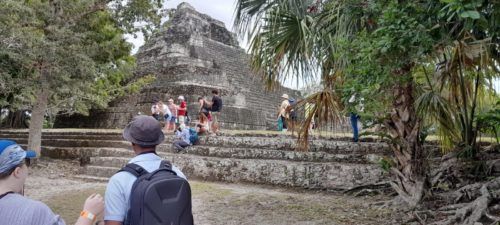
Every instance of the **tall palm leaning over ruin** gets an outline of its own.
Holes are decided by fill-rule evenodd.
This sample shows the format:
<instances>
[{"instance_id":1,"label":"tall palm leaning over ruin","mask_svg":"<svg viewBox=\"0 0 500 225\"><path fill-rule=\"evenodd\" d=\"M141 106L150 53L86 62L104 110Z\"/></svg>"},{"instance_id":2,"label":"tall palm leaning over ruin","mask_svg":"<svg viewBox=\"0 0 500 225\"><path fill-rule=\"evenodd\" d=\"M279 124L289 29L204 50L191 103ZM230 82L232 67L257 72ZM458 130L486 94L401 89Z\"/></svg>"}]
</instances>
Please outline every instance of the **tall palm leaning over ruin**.
<instances>
[{"instance_id":1,"label":"tall palm leaning over ruin","mask_svg":"<svg viewBox=\"0 0 500 225\"><path fill-rule=\"evenodd\" d=\"M286 80L293 76L306 82L319 73L324 89L299 103L299 107L313 102L314 107L302 124L299 137L303 144L307 142L308 128L314 114L318 116L319 124L333 121L340 116L340 112L343 108L342 101L354 90L364 92L368 110L373 114L382 115L381 120L387 132L388 142L394 153L394 160L391 170L393 177L391 184L401 198L412 208L420 203L428 189L428 170L421 135L425 113L417 114L416 99L422 94L416 71L423 65L429 65L442 48L442 44L457 39L457 27L464 27L463 23L474 23L478 17L465 12L461 3L453 2L374 1L290 0L237 0L235 26L240 35L248 35L251 41L250 46L251 59L254 70L263 77L269 87L280 81ZM497 39L498 27L491 22L488 27L493 28L483 34ZM499 4L491 3L484 8L496 8ZM476 13L488 14L487 9ZM445 12L450 12L457 16L453 17ZM456 13L448 9L457 9Z\"/></svg>"}]
</instances>

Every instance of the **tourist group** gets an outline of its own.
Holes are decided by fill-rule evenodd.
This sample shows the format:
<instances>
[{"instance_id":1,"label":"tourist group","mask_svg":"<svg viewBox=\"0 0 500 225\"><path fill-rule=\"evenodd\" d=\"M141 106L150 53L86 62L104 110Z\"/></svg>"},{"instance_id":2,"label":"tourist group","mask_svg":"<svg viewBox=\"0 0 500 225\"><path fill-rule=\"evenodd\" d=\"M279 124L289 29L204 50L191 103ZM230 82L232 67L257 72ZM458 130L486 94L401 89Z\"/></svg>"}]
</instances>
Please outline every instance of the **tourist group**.
<instances>
[{"instance_id":1,"label":"tourist group","mask_svg":"<svg viewBox=\"0 0 500 225\"><path fill-rule=\"evenodd\" d=\"M151 114L155 119L164 123L163 130L165 134L174 132L177 138L173 143L174 148L178 151L182 150L186 147L197 143L199 135L217 135L220 127L219 122L220 113L223 103L218 90L213 89L211 102L202 97L198 97L198 105L196 113L197 120L193 121L189 116L186 99L183 95L177 97L177 105L172 98L169 98L166 104L160 100L154 99L151 108ZM190 123L194 125L192 129Z\"/></svg>"}]
</instances>

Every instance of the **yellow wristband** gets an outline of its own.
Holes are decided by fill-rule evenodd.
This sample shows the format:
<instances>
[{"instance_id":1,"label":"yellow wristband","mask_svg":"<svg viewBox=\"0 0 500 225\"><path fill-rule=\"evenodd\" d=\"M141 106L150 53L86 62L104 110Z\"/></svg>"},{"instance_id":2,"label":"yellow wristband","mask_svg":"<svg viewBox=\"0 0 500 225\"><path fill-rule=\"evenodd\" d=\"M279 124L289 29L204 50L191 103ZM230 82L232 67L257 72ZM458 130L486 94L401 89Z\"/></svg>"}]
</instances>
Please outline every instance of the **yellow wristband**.
<instances>
[{"instance_id":1,"label":"yellow wristband","mask_svg":"<svg viewBox=\"0 0 500 225\"><path fill-rule=\"evenodd\" d=\"M94 221L96 218L96 216L92 213L88 211L85 210L81 211L80 216L81 217L86 218L92 221Z\"/></svg>"}]
</instances>

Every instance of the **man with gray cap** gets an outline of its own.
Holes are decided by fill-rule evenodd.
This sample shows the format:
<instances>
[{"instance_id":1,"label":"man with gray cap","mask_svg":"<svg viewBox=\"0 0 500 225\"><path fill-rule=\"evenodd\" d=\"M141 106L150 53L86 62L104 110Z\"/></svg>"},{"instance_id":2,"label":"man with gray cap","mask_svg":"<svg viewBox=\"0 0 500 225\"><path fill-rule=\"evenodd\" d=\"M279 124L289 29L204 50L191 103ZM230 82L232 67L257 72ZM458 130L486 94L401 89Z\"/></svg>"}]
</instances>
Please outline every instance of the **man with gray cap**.
<instances>
[{"instance_id":1,"label":"man with gray cap","mask_svg":"<svg viewBox=\"0 0 500 225\"><path fill-rule=\"evenodd\" d=\"M160 168L162 160L156 153L156 146L162 143L165 137L162 131L161 124L151 116L140 115L133 118L131 122L125 127L123 134L124 139L131 142L132 148L136 156L129 161L129 164L133 163L141 167L145 170L150 173ZM130 202L132 187L137 177L130 173L125 171L120 171L111 177L107 186L105 196L105 212L104 219L106 225L123 225L130 207ZM185 175L176 167L172 165L171 169L180 177L186 179Z\"/></svg>"},{"instance_id":2,"label":"man with gray cap","mask_svg":"<svg viewBox=\"0 0 500 225\"><path fill-rule=\"evenodd\" d=\"M41 202L32 200L23 195L24 184L28 175L28 167L30 163L30 159L36 157L35 151L26 151L13 141L9 140L0 140L0 224L17 225L63 225L65 224L61 217L53 213L48 206ZM75 225L96 225L96 220L103 211L104 205L102 197L97 194L93 194L86 200L79 218ZM103 223L97 223L100 225Z\"/></svg>"}]
</instances>

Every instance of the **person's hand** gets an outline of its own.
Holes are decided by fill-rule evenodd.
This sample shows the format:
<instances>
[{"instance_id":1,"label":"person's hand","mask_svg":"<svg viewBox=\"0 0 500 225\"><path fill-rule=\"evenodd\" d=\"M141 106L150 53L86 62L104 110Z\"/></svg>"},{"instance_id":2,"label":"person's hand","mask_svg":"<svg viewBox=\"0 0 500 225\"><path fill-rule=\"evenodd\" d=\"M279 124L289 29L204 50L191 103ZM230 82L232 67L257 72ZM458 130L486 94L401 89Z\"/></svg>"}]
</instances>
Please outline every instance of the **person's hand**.
<instances>
[{"instance_id":1,"label":"person's hand","mask_svg":"<svg viewBox=\"0 0 500 225\"><path fill-rule=\"evenodd\" d=\"M104 201L103 197L99 194L91 194L86 200L83 207L83 210L90 212L96 216L104 212Z\"/></svg>"}]
</instances>

